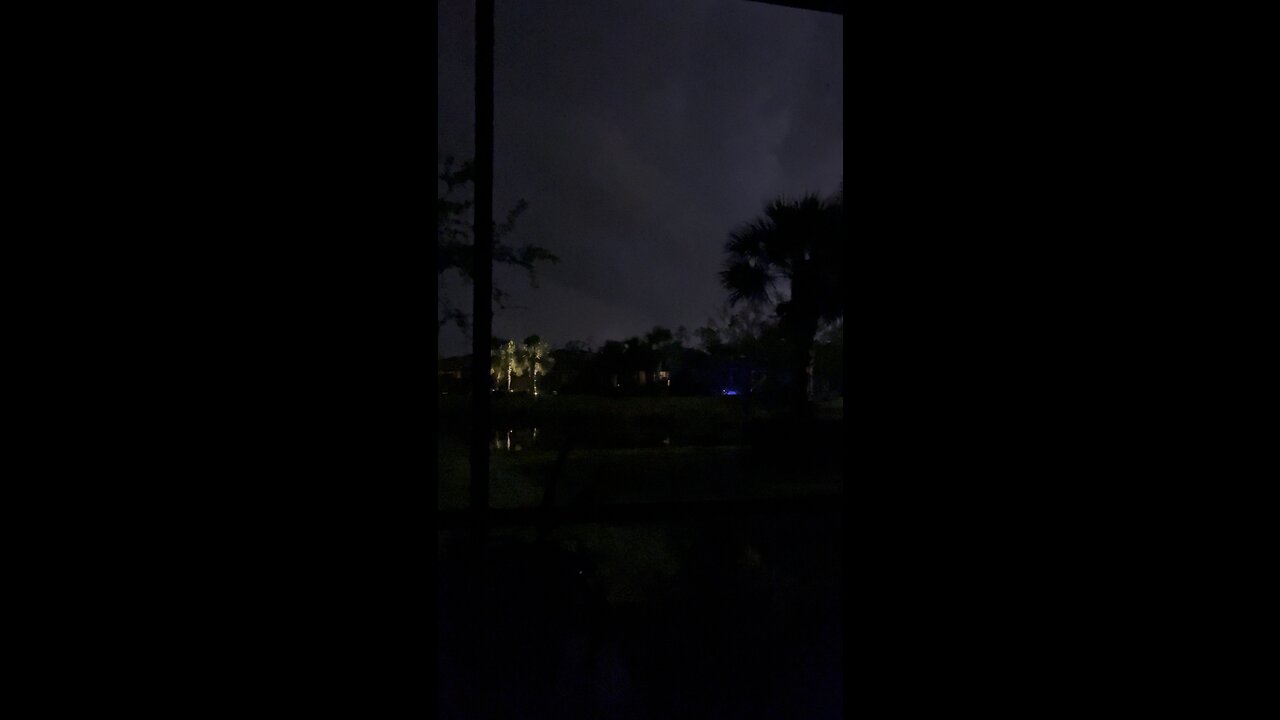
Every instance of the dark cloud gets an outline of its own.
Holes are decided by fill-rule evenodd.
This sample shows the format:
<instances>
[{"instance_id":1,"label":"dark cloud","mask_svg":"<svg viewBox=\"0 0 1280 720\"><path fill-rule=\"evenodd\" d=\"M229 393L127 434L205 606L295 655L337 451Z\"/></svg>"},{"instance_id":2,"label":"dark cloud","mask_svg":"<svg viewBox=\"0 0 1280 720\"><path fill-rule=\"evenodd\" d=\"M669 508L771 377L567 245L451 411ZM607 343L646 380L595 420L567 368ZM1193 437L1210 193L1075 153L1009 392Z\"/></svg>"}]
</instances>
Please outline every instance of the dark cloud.
<instances>
[{"instance_id":1,"label":"dark cloud","mask_svg":"<svg viewBox=\"0 0 1280 720\"><path fill-rule=\"evenodd\" d=\"M496 9L495 92L495 205L499 216L522 196L531 203L512 240L541 244L562 256L562 263L539 271L541 289L531 290L523 274L500 268L495 276L520 308L497 311L495 334L520 337L536 331L558 344L571 339L606 339L640 333L655 325L696 327L726 299L716 280L726 233L758 213L768 198L807 191L833 192L843 173L842 19L837 16L736 0L628 3L498 0ZM473 145L473 2L444 0L439 3L439 151L470 157ZM462 336L449 329L441 337L441 352L452 354L468 349Z\"/></svg>"}]
</instances>

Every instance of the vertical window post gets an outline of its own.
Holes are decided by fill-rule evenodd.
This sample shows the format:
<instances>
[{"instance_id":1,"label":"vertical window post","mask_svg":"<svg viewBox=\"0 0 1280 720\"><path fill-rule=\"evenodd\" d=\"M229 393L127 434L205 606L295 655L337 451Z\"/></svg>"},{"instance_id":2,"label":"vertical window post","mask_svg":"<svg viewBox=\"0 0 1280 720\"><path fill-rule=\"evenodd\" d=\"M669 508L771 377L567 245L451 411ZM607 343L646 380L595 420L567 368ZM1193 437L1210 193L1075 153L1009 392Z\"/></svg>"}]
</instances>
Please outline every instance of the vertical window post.
<instances>
[{"instance_id":1,"label":"vertical window post","mask_svg":"<svg viewBox=\"0 0 1280 720\"><path fill-rule=\"evenodd\" d=\"M494 56L494 0L476 0L475 159L474 251L472 428L470 463L470 507L474 517L476 536L483 539L489 502L489 440L492 422L489 382L490 368L489 356L492 330L493 188Z\"/></svg>"}]
</instances>

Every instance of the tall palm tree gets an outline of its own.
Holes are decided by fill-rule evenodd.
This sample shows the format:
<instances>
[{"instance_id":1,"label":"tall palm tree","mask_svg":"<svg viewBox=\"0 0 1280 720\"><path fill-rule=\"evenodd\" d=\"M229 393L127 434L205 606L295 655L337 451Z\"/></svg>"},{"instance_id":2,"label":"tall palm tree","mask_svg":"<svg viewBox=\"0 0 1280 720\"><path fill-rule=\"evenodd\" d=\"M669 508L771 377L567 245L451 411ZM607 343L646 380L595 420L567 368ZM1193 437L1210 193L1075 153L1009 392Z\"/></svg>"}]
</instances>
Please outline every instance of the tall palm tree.
<instances>
[{"instance_id":1,"label":"tall palm tree","mask_svg":"<svg viewBox=\"0 0 1280 720\"><path fill-rule=\"evenodd\" d=\"M501 343L495 342L491 350L491 374L495 376L495 382L500 386L506 376L506 370L505 343Z\"/></svg>"},{"instance_id":2,"label":"tall palm tree","mask_svg":"<svg viewBox=\"0 0 1280 720\"><path fill-rule=\"evenodd\" d=\"M516 345L513 339L499 346L493 353L491 357L491 371L496 377L499 384L505 379L507 386L507 391L511 392L511 382L513 376L521 376L528 363L522 348Z\"/></svg>"},{"instance_id":3,"label":"tall palm tree","mask_svg":"<svg viewBox=\"0 0 1280 720\"><path fill-rule=\"evenodd\" d=\"M804 403L811 395L814 340L820 320L832 320L843 316L844 257L843 216L843 183L839 190L830 200L809 194L797 200L778 198L767 205L764 214L732 233L725 247L727 258L719 279L730 294L730 302L777 300L776 311L782 336L792 347L790 367L797 382L792 384L793 400ZM783 280L789 281L789 297L785 300L776 295L777 284Z\"/></svg>"},{"instance_id":4,"label":"tall palm tree","mask_svg":"<svg viewBox=\"0 0 1280 720\"><path fill-rule=\"evenodd\" d=\"M545 375L554 364L554 358L550 355L551 350L550 345L536 335L526 338L523 350L527 365L532 370L533 392L534 396L538 395L537 384L538 374Z\"/></svg>"},{"instance_id":5,"label":"tall palm tree","mask_svg":"<svg viewBox=\"0 0 1280 720\"><path fill-rule=\"evenodd\" d=\"M522 347L518 346L514 341L509 341L507 348L508 365L507 370L508 392L512 391L511 385L512 377L518 377L522 376L529 366L528 357Z\"/></svg>"}]
</instances>

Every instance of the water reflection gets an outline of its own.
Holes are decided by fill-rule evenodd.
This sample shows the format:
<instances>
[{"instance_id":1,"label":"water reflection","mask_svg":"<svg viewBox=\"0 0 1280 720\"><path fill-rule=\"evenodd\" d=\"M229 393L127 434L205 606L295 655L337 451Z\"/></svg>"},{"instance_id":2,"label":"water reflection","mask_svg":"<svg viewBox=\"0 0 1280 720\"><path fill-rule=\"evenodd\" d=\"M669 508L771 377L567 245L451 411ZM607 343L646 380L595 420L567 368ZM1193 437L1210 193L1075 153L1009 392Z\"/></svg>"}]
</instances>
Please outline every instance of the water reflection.
<instances>
[{"instance_id":1,"label":"water reflection","mask_svg":"<svg viewBox=\"0 0 1280 720\"><path fill-rule=\"evenodd\" d=\"M496 431L494 437L494 449L509 452L520 452L526 449L535 449L538 437L538 428L530 429L509 429L505 431Z\"/></svg>"},{"instance_id":2,"label":"water reflection","mask_svg":"<svg viewBox=\"0 0 1280 720\"><path fill-rule=\"evenodd\" d=\"M675 432L651 430L639 432L630 432L625 428L604 426L590 428L584 435L586 439L580 441L583 446L619 448L675 448L684 446L685 442ZM564 441L565 436L554 427L544 432L539 427L525 427L494 431L492 448L496 451L514 452L533 451L557 451Z\"/></svg>"}]
</instances>

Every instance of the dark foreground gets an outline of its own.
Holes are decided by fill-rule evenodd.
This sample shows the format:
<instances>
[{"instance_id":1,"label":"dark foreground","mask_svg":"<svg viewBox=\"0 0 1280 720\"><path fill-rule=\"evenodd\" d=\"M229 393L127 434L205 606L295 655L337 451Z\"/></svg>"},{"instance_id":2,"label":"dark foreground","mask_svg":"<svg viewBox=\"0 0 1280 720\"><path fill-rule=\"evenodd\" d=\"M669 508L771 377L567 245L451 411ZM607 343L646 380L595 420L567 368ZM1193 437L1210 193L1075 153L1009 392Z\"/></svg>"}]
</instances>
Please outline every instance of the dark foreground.
<instances>
[{"instance_id":1,"label":"dark foreground","mask_svg":"<svg viewBox=\"0 0 1280 720\"><path fill-rule=\"evenodd\" d=\"M509 539L496 541L484 552L448 548L440 585L440 711L442 717L544 718L840 718L842 630L841 533L838 516L791 515L742 521L620 527L586 526L545 544Z\"/></svg>"},{"instance_id":2,"label":"dark foreground","mask_svg":"<svg viewBox=\"0 0 1280 720\"><path fill-rule=\"evenodd\" d=\"M482 550L469 543L464 530L439 531L439 712L445 718L838 718L842 709L843 583L841 490L830 483L843 469L829 431L819 440L809 431L777 437L742 426L737 446L689 449L585 449L578 461L603 488L626 486L627 492L594 492L587 507L577 504L540 538L534 527L497 528ZM676 513L682 486L699 482L704 509ZM541 501L541 466L531 477L528 501L515 503L515 511ZM801 501L768 501L790 487L810 489ZM718 497L752 496L750 503L715 505ZM741 493L746 483L770 487L767 493ZM554 437L556 423L543 420L541 437ZM823 498L812 495L813 480L821 478ZM593 518L592 507L611 507Z\"/></svg>"}]
</instances>

